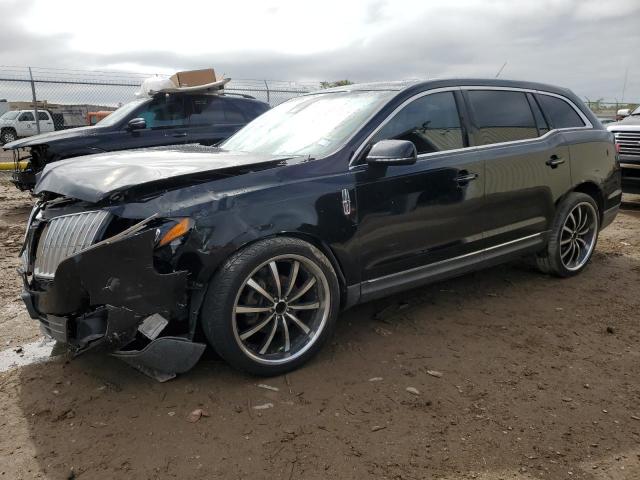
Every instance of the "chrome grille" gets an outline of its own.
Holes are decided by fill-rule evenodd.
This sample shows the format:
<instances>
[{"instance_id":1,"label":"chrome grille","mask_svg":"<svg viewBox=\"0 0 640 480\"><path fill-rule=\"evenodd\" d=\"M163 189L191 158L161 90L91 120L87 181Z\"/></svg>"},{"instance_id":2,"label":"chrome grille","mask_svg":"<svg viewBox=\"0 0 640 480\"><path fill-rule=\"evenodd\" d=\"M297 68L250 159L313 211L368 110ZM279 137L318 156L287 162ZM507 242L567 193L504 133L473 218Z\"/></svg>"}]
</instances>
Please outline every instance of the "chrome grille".
<instances>
[{"instance_id":1,"label":"chrome grille","mask_svg":"<svg viewBox=\"0 0 640 480\"><path fill-rule=\"evenodd\" d=\"M103 211L92 211L61 216L53 219L46 224L38 242L34 267L34 276L41 278L52 279L59 264L65 259L71 256L95 243L109 219L110 213Z\"/></svg>"},{"instance_id":2,"label":"chrome grille","mask_svg":"<svg viewBox=\"0 0 640 480\"><path fill-rule=\"evenodd\" d=\"M615 142L618 146L618 153L622 155L635 155L640 156L640 132L622 131L614 132L615 138Z\"/></svg>"}]
</instances>

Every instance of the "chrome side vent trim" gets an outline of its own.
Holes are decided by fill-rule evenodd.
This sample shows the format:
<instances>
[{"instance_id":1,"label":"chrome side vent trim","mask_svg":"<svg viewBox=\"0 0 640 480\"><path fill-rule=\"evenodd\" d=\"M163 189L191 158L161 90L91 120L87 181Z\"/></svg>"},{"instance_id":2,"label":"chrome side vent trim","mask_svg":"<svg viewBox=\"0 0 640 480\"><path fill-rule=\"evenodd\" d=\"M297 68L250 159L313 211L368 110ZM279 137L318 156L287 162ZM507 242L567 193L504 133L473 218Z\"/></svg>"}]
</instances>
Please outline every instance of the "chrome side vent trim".
<instances>
[{"instance_id":1,"label":"chrome side vent trim","mask_svg":"<svg viewBox=\"0 0 640 480\"><path fill-rule=\"evenodd\" d=\"M105 211L90 211L56 217L46 224L38 242L34 267L34 275L39 278L53 279L58 265L67 258L87 248L98 240L110 218L110 214Z\"/></svg>"}]
</instances>

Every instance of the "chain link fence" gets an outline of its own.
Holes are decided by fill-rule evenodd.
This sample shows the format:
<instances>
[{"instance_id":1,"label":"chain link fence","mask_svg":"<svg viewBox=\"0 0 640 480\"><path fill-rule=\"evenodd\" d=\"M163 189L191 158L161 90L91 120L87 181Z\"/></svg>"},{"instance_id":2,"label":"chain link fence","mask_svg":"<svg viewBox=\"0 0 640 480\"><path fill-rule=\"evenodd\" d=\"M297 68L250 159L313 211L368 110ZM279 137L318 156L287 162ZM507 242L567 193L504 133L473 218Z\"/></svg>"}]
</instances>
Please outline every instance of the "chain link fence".
<instances>
[{"instance_id":1,"label":"chain link fence","mask_svg":"<svg viewBox=\"0 0 640 480\"><path fill-rule=\"evenodd\" d=\"M136 94L142 82L154 74L142 73L79 70L14 66L0 66L0 115L9 110L34 109L46 109L53 114L56 128L70 128L90 124L88 112L111 111L136 98ZM289 99L311 91L317 90L322 86L317 82L303 82L245 79L232 79L225 88L227 92L249 95L275 106ZM614 118L618 109L638 107L638 103L630 102L607 101L602 99L592 100L585 98L586 104L599 116L606 118Z\"/></svg>"},{"instance_id":2,"label":"chain link fence","mask_svg":"<svg viewBox=\"0 0 640 480\"><path fill-rule=\"evenodd\" d=\"M603 116L615 116L617 111L621 109L628 109L632 111L639 106L640 102L629 102L609 101L597 100L593 101L585 98L585 102L592 111L598 115Z\"/></svg>"},{"instance_id":3,"label":"chain link fence","mask_svg":"<svg viewBox=\"0 0 640 480\"><path fill-rule=\"evenodd\" d=\"M142 82L154 74L56 69L51 68L0 66L0 115L9 110L34 109L46 109L52 113L57 129L78 127L89 124L89 112L111 111L128 102L134 100ZM243 79L233 79L225 86L225 91L251 96L275 106L289 99L320 88L320 83Z\"/></svg>"}]
</instances>

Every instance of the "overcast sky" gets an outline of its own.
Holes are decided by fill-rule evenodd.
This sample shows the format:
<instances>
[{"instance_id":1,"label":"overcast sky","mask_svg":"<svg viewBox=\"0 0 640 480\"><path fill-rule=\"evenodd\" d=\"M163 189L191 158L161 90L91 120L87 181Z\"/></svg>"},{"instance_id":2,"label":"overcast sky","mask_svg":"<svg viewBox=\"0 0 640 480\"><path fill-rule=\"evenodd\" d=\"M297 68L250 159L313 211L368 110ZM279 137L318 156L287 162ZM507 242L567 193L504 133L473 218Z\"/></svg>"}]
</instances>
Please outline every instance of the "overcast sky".
<instances>
[{"instance_id":1,"label":"overcast sky","mask_svg":"<svg viewBox=\"0 0 640 480\"><path fill-rule=\"evenodd\" d=\"M640 102L640 0L484 0L396 1L376 0L328 0L312 2L277 0L219 2L110 0L106 2L79 0L0 0L0 65L26 65L61 68L112 69L139 72L171 72L182 69L212 66L229 77L286 80L334 80L346 78L355 81L447 77L494 77L504 62L508 62L500 77L541 81L567 86L583 97L621 99L626 67L629 71L625 99Z\"/></svg>"}]
</instances>

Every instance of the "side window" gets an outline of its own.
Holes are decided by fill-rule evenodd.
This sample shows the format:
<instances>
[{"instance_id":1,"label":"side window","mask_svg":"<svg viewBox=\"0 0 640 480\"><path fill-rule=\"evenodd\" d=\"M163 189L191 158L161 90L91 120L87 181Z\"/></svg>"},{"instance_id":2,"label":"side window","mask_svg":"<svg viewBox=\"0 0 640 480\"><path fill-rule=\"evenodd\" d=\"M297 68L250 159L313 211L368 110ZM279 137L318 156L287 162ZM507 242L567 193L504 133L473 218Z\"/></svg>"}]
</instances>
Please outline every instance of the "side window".
<instances>
[{"instance_id":1,"label":"side window","mask_svg":"<svg viewBox=\"0 0 640 480\"><path fill-rule=\"evenodd\" d=\"M485 145L534 138L538 137L538 131L534 117L525 94L521 92L493 90L471 90L467 94L477 128L476 137L476 144Z\"/></svg>"},{"instance_id":2,"label":"side window","mask_svg":"<svg viewBox=\"0 0 640 480\"><path fill-rule=\"evenodd\" d=\"M252 120L262 114L269 110L269 105L260 102L250 101L246 101L241 103L242 110L244 114L248 121Z\"/></svg>"},{"instance_id":3,"label":"side window","mask_svg":"<svg viewBox=\"0 0 640 480\"><path fill-rule=\"evenodd\" d=\"M241 124L246 123L246 119L243 113L235 101L230 101L228 100L224 102L225 112L225 118L228 123L237 124Z\"/></svg>"},{"instance_id":4,"label":"side window","mask_svg":"<svg viewBox=\"0 0 640 480\"><path fill-rule=\"evenodd\" d=\"M222 123L226 123L224 112L220 98L212 96L193 97L193 110L189 122L191 126L207 126Z\"/></svg>"},{"instance_id":5,"label":"side window","mask_svg":"<svg viewBox=\"0 0 640 480\"><path fill-rule=\"evenodd\" d=\"M21 121L35 121L35 118L32 112L23 112L20 116L18 120Z\"/></svg>"},{"instance_id":6,"label":"side window","mask_svg":"<svg viewBox=\"0 0 640 480\"><path fill-rule=\"evenodd\" d=\"M50 119L47 113L39 111L38 114L38 118L39 120L43 120L47 121L50 120Z\"/></svg>"},{"instance_id":7,"label":"side window","mask_svg":"<svg viewBox=\"0 0 640 480\"><path fill-rule=\"evenodd\" d=\"M197 97L193 98L193 111L190 117L190 126L201 126L219 124L245 124L246 120L241 111L228 99L218 97L213 95Z\"/></svg>"},{"instance_id":8,"label":"side window","mask_svg":"<svg viewBox=\"0 0 640 480\"><path fill-rule=\"evenodd\" d=\"M413 101L401 110L373 137L371 144L387 139L407 140L413 142L416 147L418 154L422 154L455 149L464 147L463 133L453 92L442 92L424 96Z\"/></svg>"},{"instance_id":9,"label":"side window","mask_svg":"<svg viewBox=\"0 0 640 480\"><path fill-rule=\"evenodd\" d=\"M186 126L187 122L187 115L185 109L184 96L180 95L158 96L141 111L135 116L144 118L148 129L171 128Z\"/></svg>"},{"instance_id":10,"label":"side window","mask_svg":"<svg viewBox=\"0 0 640 480\"><path fill-rule=\"evenodd\" d=\"M543 94L539 94L537 97L544 112L551 123L552 128L562 128L583 127L585 124L576 111L565 101L559 98Z\"/></svg>"}]
</instances>

